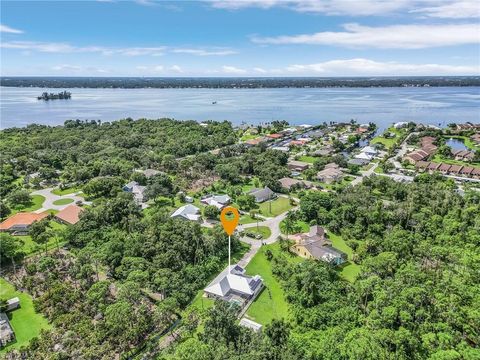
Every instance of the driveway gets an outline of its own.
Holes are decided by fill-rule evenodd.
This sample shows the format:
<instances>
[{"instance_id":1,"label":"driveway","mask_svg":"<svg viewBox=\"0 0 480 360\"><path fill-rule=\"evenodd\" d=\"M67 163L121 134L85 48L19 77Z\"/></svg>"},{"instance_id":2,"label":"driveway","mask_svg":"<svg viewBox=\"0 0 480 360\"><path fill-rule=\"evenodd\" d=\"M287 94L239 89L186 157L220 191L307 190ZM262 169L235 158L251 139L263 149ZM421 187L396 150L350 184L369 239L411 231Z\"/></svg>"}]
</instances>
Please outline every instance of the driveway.
<instances>
[{"instance_id":1,"label":"driveway","mask_svg":"<svg viewBox=\"0 0 480 360\"><path fill-rule=\"evenodd\" d=\"M80 201L87 205L91 202L86 202L82 197L78 196L81 192L74 193L65 195L57 195L52 192L53 188L48 188L44 189L38 190L31 193L33 195L40 195L46 198L41 208L35 211L35 213L39 213L43 212L47 210L55 210L59 211L62 210L68 206L77 202ZM58 205L54 204L54 202L62 199L71 199L74 201L64 205Z\"/></svg>"},{"instance_id":2,"label":"driveway","mask_svg":"<svg viewBox=\"0 0 480 360\"><path fill-rule=\"evenodd\" d=\"M378 166L379 164L377 163L373 163L373 166L369 169L365 171L361 172L361 176L356 177L354 180L352 180L350 184L353 186L357 185L362 182L362 181L364 177L368 177L373 174L375 170Z\"/></svg>"}]
</instances>

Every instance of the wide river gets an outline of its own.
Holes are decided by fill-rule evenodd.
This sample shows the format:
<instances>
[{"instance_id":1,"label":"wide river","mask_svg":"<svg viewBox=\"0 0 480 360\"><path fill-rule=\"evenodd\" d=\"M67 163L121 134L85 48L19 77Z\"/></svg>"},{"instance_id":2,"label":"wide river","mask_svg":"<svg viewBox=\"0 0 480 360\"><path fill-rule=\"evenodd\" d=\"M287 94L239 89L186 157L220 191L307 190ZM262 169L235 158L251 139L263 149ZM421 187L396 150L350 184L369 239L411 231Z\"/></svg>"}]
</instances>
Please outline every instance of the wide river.
<instances>
[{"instance_id":1,"label":"wide river","mask_svg":"<svg viewBox=\"0 0 480 360\"><path fill-rule=\"evenodd\" d=\"M72 92L72 100L39 101L36 97L45 91L58 92L65 89L49 89L1 87L0 109L1 113L1 128L20 127L35 123L53 125L61 125L68 119L99 119L103 121L110 121L128 117L135 118L156 118L169 117L181 120L231 120L235 125L243 122L255 124L277 120L288 120L292 124L315 124L333 121L340 122L354 119L360 123L375 122L381 130L396 121L407 121L444 126L451 122L467 122L480 123L480 87L382 88L331 88L235 89L66 89Z\"/></svg>"}]
</instances>

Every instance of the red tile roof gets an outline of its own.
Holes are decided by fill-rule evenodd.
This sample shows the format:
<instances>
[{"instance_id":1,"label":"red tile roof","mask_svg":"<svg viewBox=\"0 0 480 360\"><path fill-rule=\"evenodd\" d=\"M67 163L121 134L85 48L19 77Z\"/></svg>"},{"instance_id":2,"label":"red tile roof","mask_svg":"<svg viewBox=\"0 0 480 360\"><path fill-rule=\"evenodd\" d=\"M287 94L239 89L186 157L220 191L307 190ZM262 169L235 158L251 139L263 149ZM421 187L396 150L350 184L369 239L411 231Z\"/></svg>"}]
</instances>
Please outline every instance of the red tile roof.
<instances>
[{"instance_id":1,"label":"red tile roof","mask_svg":"<svg viewBox=\"0 0 480 360\"><path fill-rule=\"evenodd\" d=\"M74 224L78 222L79 220L79 215L84 209L74 204L68 206L56 214L55 216L61 220L70 224Z\"/></svg>"},{"instance_id":2,"label":"red tile roof","mask_svg":"<svg viewBox=\"0 0 480 360\"><path fill-rule=\"evenodd\" d=\"M25 225L30 226L34 221L39 221L44 218L48 216L48 213L44 212L39 214L31 212L19 212L0 223L0 230L8 230L14 226Z\"/></svg>"},{"instance_id":3,"label":"red tile roof","mask_svg":"<svg viewBox=\"0 0 480 360\"><path fill-rule=\"evenodd\" d=\"M266 135L268 137L273 139L277 139L283 137L283 135L282 134L275 133Z\"/></svg>"}]
</instances>

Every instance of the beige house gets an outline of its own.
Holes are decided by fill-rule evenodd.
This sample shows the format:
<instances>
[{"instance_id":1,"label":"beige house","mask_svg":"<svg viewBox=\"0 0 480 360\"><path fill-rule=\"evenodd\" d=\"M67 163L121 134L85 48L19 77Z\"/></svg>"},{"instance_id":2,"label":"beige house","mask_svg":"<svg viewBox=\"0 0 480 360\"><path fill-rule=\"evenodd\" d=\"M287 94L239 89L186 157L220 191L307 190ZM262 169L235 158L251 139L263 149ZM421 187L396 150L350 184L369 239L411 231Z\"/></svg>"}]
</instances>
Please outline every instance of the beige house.
<instances>
[{"instance_id":1,"label":"beige house","mask_svg":"<svg viewBox=\"0 0 480 360\"><path fill-rule=\"evenodd\" d=\"M340 265L347 260L347 255L341 251L333 247L330 240L327 237L325 231L321 226L316 225L310 227L309 233L296 234L293 238L295 242L295 244L291 246L291 251L301 257L309 259L313 259L327 262L336 265Z\"/></svg>"},{"instance_id":2,"label":"beige house","mask_svg":"<svg viewBox=\"0 0 480 360\"><path fill-rule=\"evenodd\" d=\"M337 164L332 163L326 165L324 170L318 172L317 175L318 180L325 183L329 184L340 180L344 176L343 172Z\"/></svg>"}]
</instances>

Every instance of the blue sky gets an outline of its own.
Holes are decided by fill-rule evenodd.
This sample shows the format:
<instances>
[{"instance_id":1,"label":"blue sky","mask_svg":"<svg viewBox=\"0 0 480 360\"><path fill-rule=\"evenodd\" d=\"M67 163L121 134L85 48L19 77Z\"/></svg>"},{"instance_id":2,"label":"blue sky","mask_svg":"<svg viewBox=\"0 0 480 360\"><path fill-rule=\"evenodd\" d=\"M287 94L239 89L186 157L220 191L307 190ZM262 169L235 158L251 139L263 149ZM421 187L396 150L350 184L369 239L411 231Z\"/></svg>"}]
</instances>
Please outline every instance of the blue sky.
<instances>
[{"instance_id":1,"label":"blue sky","mask_svg":"<svg viewBox=\"0 0 480 360\"><path fill-rule=\"evenodd\" d=\"M480 3L475 0L401 0L389 1L367 0L285 0L177 1L1 1L1 72L3 76L23 75L76 76L375 76L416 75L480 75Z\"/></svg>"}]
</instances>

